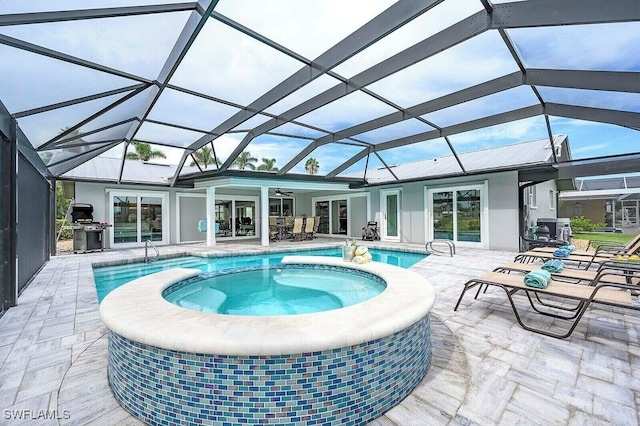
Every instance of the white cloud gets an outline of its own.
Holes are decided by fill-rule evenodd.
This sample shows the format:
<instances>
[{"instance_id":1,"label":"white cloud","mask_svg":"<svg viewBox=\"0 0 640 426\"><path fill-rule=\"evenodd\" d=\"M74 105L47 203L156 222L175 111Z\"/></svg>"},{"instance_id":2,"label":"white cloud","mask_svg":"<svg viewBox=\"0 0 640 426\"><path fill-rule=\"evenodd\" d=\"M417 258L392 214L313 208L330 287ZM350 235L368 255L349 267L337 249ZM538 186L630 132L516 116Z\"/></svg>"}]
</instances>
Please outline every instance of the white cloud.
<instances>
[{"instance_id":1,"label":"white cloud","mask_svg":"<svg viewBox=\"0 0 640 426\"><path fill-rule=\"evenodd\" d=\"M394 0L328 0L316 1L282 0L223 0L215 7L217 11L281 44L308 59L314 59L394 3Z\"/></svg>"},{"instance_id":2,"label":"white cloud","mask_svg":"<svg viewBox=\"0 0 640 426\"><path fill-rule=\"evenodd\" d=\"M565 69L637 71L640 61L640 26L636 21L627 23L565 26L546 28L532 28L507 30L522 56L526 65L530 67Z\"/></svg>"},{"instance_id":3,"label":"white cloud","mask_svg":"<svg viewBox=\"0 0 640 426\"><path fill-rule=\"evenodd\" d=\"M495 31L489 31L451 48L439 53L397 73L370 85L368 88L377 93L382 95L404 107L409 107L480 83L512 72L518 69L515 62Z\"/></svg>"},{"instance_id":4,"label":"white cloud","mask_svg":"<svg viewBox=\"0 0 640 426\"><path fill-rule=\"evenodd\" d=\"M209 19L203 28L171 80L172 84L199 91L212 96L244 105L247 105L302 67L301 63L283 54L244 34L213 19Z\"/></svg>"},{"instance_id":5,"label":"white cloud","mask_svg":"<svg viewBox=\"0 0 640 426\"><path fill-rule=\"evenodd\" d=\"M571 152L573 156L584 157L582 158L592 156L589 154L596 154L602 150L606 150L608 146L605 142L600 144L597 144L575 148L576 149L572 148Z\"/></svg>"},{"instance_id":6,"label":"white cloud","mask_svg":"<svg viewBox=\"0 0 640 426\"><path fill-rule=\"evenodd\" d=\"M120 18L0 27L2 33L116 68L155 78L190 14L185 12ZM171 82L246 106L302 67L302 63L210 17ZM312 59L392 4L392 0L358 1L328 0L323 2L222 0L215 10ZM489 31L367 87L405 108L501 76L518 69L497 32ZM508 30L527 66L637 71L640 67L640 23L630 23ZM0 98L12 113L129 85L131 81L0 44L2 60L12 66L0 68ZM348 77L369 67L482 8L479 1L448 0L336 68ZM236 112L235 108L166 90L149 117L210 130ZM334 131L393 112L393 108L359 91L302 116L301 121ZM452 143L462 151L548 137L542 116L451 136ZM438 124L457 123L530 104L531 93L521 88L429 115ZM107 98L21 119L26 134L37 144L49 139L65 127L71 127L97 110ZM630 150L629 143L605 144L594 123L551 117L552 130L569 134L576 152ZM542 89L552 101L637 111L638 95L568 90ZM270 136L254 141L248 148L255 157L277 158L279 167L307 144ZM187 146L199 138L200 134L154 125L145 125L137 136L151 141ZM268 110L278 114L336 84L335 80L326 76L302 87ZM391 163L447 152L441 140L437 145L427 143L385 152ZM138 98L138 107L122 108L85 127L92 128L141 115L146 94ZM323 172L327 172L352 154L332 147L317 151ZM235 134L221 137L214 142L218 155L226 159L244 136ZM9 2L21 12L50 9L54 6L44 1L20 2ZM159 3L153 0L95 0L91 7ZM374 144L392 136L407 123L368 134ZM183 150L166 148L169 162L178 163ZM268 119L263 115L237 127L246 130ZM86 2L69 0L64 8L86 8ZM286 124L275 131L303 131ZM0 10L12 10L3 0ZM520 90L525 97L512 95Z\"/></svg>"},{"instance_id":7,"label":"white cloud","mask_svg":"<svg viewBox=\"0 0 640 426\"><path fill-rule=\"evenodd\" d=\"M449 137L455 149L459 152L464 152L481 149L486 147L518 142L522 142L536 140L548 137L544 117L538 116L534 117L480 129L454 135Z\"/></svg>"},{"instance_id":8,"label":"white cloud","mask_svg":"<svg viewBox=\"0 0 640 426\"><path fill-rule=\"evenodd\" d=\"M130 73L152 79L156 79L158 74L182 29L189 15L188 11L178 13L145 15L60 22L3 27L1 33L107 66L123 70ZM66 76L73 80L73 75ZM73 67L69 67L72 73Z\"/></svg>"}]
</instances>

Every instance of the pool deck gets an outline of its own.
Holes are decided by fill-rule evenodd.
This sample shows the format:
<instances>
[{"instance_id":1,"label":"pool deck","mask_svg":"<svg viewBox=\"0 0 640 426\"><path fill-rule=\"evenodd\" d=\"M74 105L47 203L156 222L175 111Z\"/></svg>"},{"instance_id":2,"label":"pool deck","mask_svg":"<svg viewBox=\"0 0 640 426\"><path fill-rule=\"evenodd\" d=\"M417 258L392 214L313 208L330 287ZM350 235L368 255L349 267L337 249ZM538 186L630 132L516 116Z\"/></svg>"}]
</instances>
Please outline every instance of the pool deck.
<instances>
[{"instance_id":1,"label":"pool deck","mask_svg":"<svg viewBox=\"0 0 640 426\"><path fill-rule=\"evenodd\" d=\"M639 425L640 418L640 316L636 312L604 307L591 307L570 339L559 340L523 330L516 322L504 294L492 289L475 301L469 293L456 313L453 309L465 281L512 259L516 253L459 248L455 257L432 255L410 268L428 279L436 289L436 302L431 312L433 355L431 367L420 385L400 404L370 425L485 425L540 424ZM91 264L96 262L128 260L144 256L144 249L127 249L84 254L67 254L53 257L20 296L17 306L9 310L0 320L0 424L69 425L136 425L141 424L118 405L109 389L106 376L106 328L100 320ZM264 249L256 242L220 243L212 248L200 244L160 247L161 254L189 252L210 253L260 252ZM340 243L340 240L319 239L312 241L274 243L269 250L307 248ZM365 242L369 247L376 246L422 249L415 245Z\"/></svg>"}]
</instances>

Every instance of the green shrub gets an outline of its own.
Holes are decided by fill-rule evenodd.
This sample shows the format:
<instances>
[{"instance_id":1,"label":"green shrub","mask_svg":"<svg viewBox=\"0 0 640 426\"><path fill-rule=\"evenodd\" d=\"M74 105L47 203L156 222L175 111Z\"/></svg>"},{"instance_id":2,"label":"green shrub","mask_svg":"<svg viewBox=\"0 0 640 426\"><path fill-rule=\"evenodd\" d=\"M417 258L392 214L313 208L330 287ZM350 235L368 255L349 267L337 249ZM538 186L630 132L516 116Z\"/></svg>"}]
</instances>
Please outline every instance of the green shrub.
<instances>
[{"instance_id":1,"label":"green shrub","mask_svg":"<svg viewBox=\"0 0 640 426\"><path fill-rule=\"evenodd\" d=\"M588 219L583 216L576 216L578 217L571 218L570 221L572 232L590 232L600 228L606 227L604 223L594 223L589 219Z\"/></svg>"},{"instance_id":2,"label":"green shrub","mask_svg":"<svg viewBox=\"0 0 640 426\"><path fill-rule=\"evenodd\" d=\"M72 234L71 223L68 221L65 222L63 219L56 219L56 237L57 237L61 227L64 221L65 223L65 229L63 229L61 234L60 236L60 240L70 239L72 238Z\"/></svg>"},{"instance_id":3,"label":"green shrub","mask_svg":"<svg viewBox=\"0 0 640 426\"><path fill-rule=\"evenodd\" d=\"M459 218L458 223L458 230L461 231L478 231L480 228L480 220L476 218Z\"/></svg>"}]
</instances>

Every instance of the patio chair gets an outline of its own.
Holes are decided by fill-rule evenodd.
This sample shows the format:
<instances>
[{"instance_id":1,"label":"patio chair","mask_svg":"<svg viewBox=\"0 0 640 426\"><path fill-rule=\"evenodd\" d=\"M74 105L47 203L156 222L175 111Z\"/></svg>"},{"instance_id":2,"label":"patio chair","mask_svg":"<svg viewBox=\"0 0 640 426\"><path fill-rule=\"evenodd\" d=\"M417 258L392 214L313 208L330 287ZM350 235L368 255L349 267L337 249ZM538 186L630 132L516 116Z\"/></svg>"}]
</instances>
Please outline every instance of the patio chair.
<instances>
[{"instance_id":1,"label":"patio chair","mask_svg":"<svg viewBox=\"0 0 640 426\"><path fill-rule=\"evenodd\" d=\"M632 300L632 291L637 291L638 287L632 284L624 284L597 282L590 286L576 285L551 279L546 288L540 288L530 287L524 284L523 276L492 271L483 274L466 282L459 298L454 308L456 312L466 292L476 286L480 288L484 285L497 287L504 290L515 317L520 326L526 330L556 338L565 338L571 335L591 304L595 303L636 310L640 310L640 303L635 295L636 303ZM536 313L562 320L566 320L568 325L566 331L553 332L539 326L528 325L524 322L514 296L523 292L531 307ZM561 304L552 304L541 302L538 295L554 296ZM577 305L568 306L561 303L577 301ZM594 316L593 320L599 320L601 316Z\"/></svg>"},{"instance_id":2,"label":"patio chair","mask_svg":"<svg viewBox=\"0 0 640 426\"><path fill-rule=\"evenodd\" d=\"M293 227L291 233L291 238L294 240L301 240L303 236L303 219L301 216L297 216L294 218Z\"/></svg>"},{"instance_id":3,"label":"patio chair","mask_svg":"<svg viewBox=\"0 0 640 426\"><path fill-rule=\"evenodd\" d=\"M314 238L317 236L319 228L321 216L315 216L314 219L314 225L313 232Z\"/></svg>"},{"instance_id":4,"label":"patio chair","mask_svg":"<svg viewBox=\"0 0 640 426\"><path fill-rule=\"evenodd\" d=\"M304 229L303 233L305 238L311 239L314 238L314 232L315 218L313 217L307 217L306 220Z\"/></svg>"},{"instance_id":5,"label":"patio chair","mask_svg":"<svg viewBox=\"0 0 640 426\"><path fill-rule=\"evenodd\" d=\"M280 234L277 221L278 218L275 216L269 216L269 233L270 241L280 240Z\"/></svg>"}]
</instances>

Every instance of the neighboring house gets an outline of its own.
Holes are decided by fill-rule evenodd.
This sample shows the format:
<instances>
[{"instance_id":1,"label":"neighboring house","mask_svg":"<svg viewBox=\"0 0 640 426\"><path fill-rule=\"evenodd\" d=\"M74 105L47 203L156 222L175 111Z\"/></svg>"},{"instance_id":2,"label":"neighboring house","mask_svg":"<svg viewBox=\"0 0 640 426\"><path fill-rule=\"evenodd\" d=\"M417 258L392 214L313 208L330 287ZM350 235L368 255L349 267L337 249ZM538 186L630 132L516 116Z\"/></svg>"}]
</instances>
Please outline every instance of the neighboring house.
<instances>
[{"instance_id":1,"label":"neighboring house","mask_svg":"<svg viewBox=\"0 0 640 426\"><path fill-rule=\"evenodd\" d=\"M548 164L553 157L549 140L539 140L461 154L399 165L385 169L367 170L367 179L372 186L355 187L356 179L327 183L320 177L297 176L280 179L266 172L238 173L216 177L200 177L184 169L175 187L168 187L168 178L174 174L176 167L131 161L125 161L123 180L150 182L145 184L117 184L120 160L97 157L64 175L64 179L75 181L75 201L94 205L94 220L107 222L113 226L107 232L108 248L142 245L148 239L161 244L173 244L206 240L208 244L234 239L261 239L263 245L268 245L268 216L291 215L320 216L319 234L339 238L360 238L364 227L370 219L378 222L382 240L422 244L432 239L445 238L456 241L458 245L500 250L518 250L520 231L538 218L557 217L557 189L554 180L538 183L527 190L519 190L528 182L522 170ZM568 139L565 135L554 138L557 160L569 158ZM201 221L208 217L207 228Z\"/></svg>"},{"instance_id":2,"label":"neighboring house","mask_svg":"<svg viewBox=\"0 0 640 426\"><path fill-rule=\"evenodd\" d=\"M596 223L602 223L608 228L620 230L626 232L637 233L640 227L640 176L614 176L610 177L583 179L576 179L576 191L562 192L560 200L560 215L568 217L582 216Z\"/></svg>"}]
</instances>

